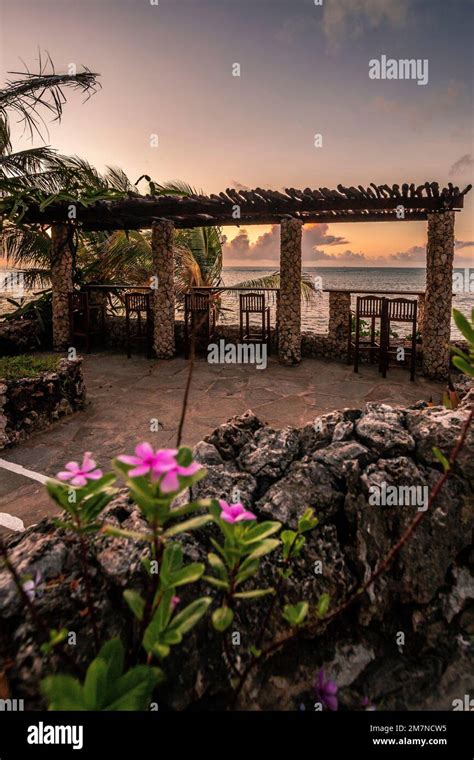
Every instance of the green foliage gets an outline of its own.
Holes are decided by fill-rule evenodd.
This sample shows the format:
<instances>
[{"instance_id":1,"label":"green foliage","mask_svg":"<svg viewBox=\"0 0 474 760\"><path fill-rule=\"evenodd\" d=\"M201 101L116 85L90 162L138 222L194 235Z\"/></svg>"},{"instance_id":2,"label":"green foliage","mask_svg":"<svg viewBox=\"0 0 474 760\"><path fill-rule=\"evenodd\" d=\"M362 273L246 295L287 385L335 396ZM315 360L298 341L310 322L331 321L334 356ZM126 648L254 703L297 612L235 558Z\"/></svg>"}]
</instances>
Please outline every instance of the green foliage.
<instances>
[{"instance_id":1,"label":"green foliage","mask_svg":"<svg viewBox=\"0 0 474 760\"><path fill-rule=\"evenodd\" d=\"M466 353L456 347L452 347L455 354L452 361L458 370L471 377L474 377L474 307L471 313L471 317L470 322L459 310L453 309L453 316L456 325L468 343L468 352Z\"/></svg>"},{"instance_id":2,"label":"green foliage","mask_svg":"<svg viewBox=\"0 0 474 760\"><path fill-rule=\"evenodd\" d=\"M40 649L43 654L50 654L54 649L58 645L62 643L66 639L68 635L68 630L65 628L60 629L62 630L51 629L49 633L49 641L42 644Z\"/></svg>"},{"instance_id":3,"label":"green foliage","mask_svg":"<svg viewBox=\"0 0 474 760\"><path fill-rule=\"evenodd\" d=\"M318 617L323 618L327 613L329 609L330 605L330 595L324 592L319 599L316 607L315 614Z\"/></svg>"},{"instance_id":4,"label":"green foliage","mask_svg":"<svg viewBox=\"0 0 474 760\"><path fill-rule=\"evenodd\" d=\"M0 358L0 379L15 380L23 378L28 378L37 376L44 372L55 372L58 367L59 360L58 356L45 356L19 355L17 356Z\"/></svg>"},{"instance_id":5,"label":"green foliage","mask_svg":"<svg viewBox=\"0 0 474 760\"><path fill-rule=\"evenodd\" d=\"M296 627L302 625L308 614L309 607L308 602L302 601L294 605L285 605L283 609L283 617L292 627Z\"/></svg>"},{"instance_id":6,"label":"green foliage","mask_svg":"<svg viewBox=\"0 0 474 760\"><path fill-rule=\"evenodd\" d=\"M69 484L55 480L48 480L46 484L47 491L55 503L64 510L66 514L64 519L56 519L55 524L59 527L72 531L78 534L85 534L95 532L103 526L97 520L101 513L117 493L117 489L111 487L116 478L115 473L106 473L99 480L89 481L85 487L75 487Z\"/></svg>"},{"instance_id":7,"label":"green foliage","mask_svg":"<svg viewBox=\"0 0 474 760\"><path fill-rule=\"evenodd\" d=\"M163 593L150 623L146 628L143 640L143 646L149 655L154 655L161 659L169 655L171 645L180 644L184 635L189 632L199 621L203 616L212 602L212 597L202 597L192 602L177 614L173 614L173 590L169 590Z\"/></svg>"},{"instance_id":8,"label":"green foliage","mask_svg":"<svg viewBox=\"0 0 474 760\"><path fill-rule=\"evenodd\" d=\"M50 710L57 711L65 710L92 711L136 711L148 709L153 690L164 676L158 668L153 668L147 665L138 665L124 672L124 648L120 640L116 638L109 641L103 645L98 655L89 665L84 682L67 675L58 675L50 676L43 680L41 685L42 691L48 700Z\"/></svg>"}]
</instances>

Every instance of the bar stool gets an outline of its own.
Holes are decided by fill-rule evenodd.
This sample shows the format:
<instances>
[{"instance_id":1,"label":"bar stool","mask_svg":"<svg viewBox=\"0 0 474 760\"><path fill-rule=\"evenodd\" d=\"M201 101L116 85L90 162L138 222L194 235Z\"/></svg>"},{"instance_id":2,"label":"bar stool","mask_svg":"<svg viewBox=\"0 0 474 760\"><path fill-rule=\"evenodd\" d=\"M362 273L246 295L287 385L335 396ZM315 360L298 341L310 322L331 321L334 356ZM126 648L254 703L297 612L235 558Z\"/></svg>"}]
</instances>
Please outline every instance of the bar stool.
<instances>
[{"instance_id":1,"label":"bar stool","mask_svg":"<svg viewBox=\"0 0 474 760\"><path fill-rule=\"evenodd\" d=\"M355 331L354 340L352 337L353 314L351 313L349 317L348 360L349 365L352 359L352 351L354 354L354 372L358 372L360 353L368 353L370 363L374 363L375 356L378 352L379 358L379 372L382 368L381 359L381 344L376 339L376 321L380 319L380 336L382 333L382 321L384 310L384 298L375 296L359 296L356 301L355 324ZM368 338L361 337L361 319L370 319L370 334Z\"/></svg>"},{"instance_id":2,"label":"bar stool","mask_svg":"<svg viewBox=\"0 0 474 760\"><path fill-rule=\"evenodd\" d=\"M265 295L257 293L249 293L247 294L240 294L240 339L241 343L247 342L252 343L258 342L267 343L269 354L271 349L270 332L270 306L265 306ZM251 324L250 317L253 313L260 316L259 324Z\"/></svg>"},{"instance_id":3,"label":"bar stool","mask_svg":"<svg viewBox=\"0 0 474 760\"><path fill-rule=\"evenodd\" d=\"M405 353L409 355L410 376L410 380L414 382L416 363L416 341L417 319L417 300L401 298L395 299L384 299L384 311L381 352L382 356L382 374L385 379L391 356L396 358L401 346L390 344L390 326L392 321L411 324L411 347L407 348L403 347Z\"/></svg>"},{"instance_id":4,"label":"bar stool","mask_svg":"<svg viewBox=\"0 0 474 760\"><path fill-rule=\"evenodd\" d=\"M136 315L137 330L134 338L140 340L146 340L147 358L151 358L151 337L152 333L151 329L152 323L151 305L149 293L133 292L125 293L126 338L127 344L127 357L131 359L131 326L130 319L131 315Z\"/></svg>"},{"instance_id":5,"label":"bar stool","mask_svg":"<svg viewBox=\"0 0 474 760\"><path fill-rule=\"evenodd\" d=\"M190 339L194 334L197 343L207 346L216 336L216 313L209 293L197 292L185 293L184 329L185 347L185 357L188 358L190 350Z\"/></svg>"},{"instance_id":6,"label":"bar stool","mask_svg":"<svg viewBox=\"0 0 474 760\"><path fill-rule=\"evenodd\" d=\"M105 341L105 306L103 302L96 304L90 301L89 292L75 291L68 294L69 310L70 337L71 345L74 346L77 338L84 339L86 353L90 354L92 339L99 334Z\"/></svg>"}]
</instances>

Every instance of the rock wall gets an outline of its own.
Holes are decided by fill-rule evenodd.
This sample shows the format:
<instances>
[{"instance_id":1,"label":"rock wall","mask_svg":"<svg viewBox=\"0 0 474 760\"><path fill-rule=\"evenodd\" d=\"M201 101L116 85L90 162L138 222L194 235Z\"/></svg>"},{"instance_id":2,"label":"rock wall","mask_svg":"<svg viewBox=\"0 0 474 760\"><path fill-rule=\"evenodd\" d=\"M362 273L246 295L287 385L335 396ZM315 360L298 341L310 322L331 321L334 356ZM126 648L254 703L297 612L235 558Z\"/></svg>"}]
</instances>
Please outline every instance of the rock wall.
<instances>
[{"instance_id":1,"label":"rock wall","mask_svg":"<svg viewBox=\"0 0 474 760\"><path fill-rule=\"evenodd\" d=\"M83 408L85 400L85 389L81 366L82 358L72 360L60 359L57 371L43 373L37 377L14 380L0 380L0 449L17 443L27 438L31 433L49 426L53 422L62 416Z\"/></svg>"},{"instance_id":2,"label":"rock wall","mask_svg":"<svg viewBox=\"0 0 474 760\"><path fill-rule=\"evenodd\" d=\"M364 581L416 513L416 507L373 506L369 501L369 486L377 484L433 486L441 472L431 446L450 452L474 399L472 390L456 412L420 403L408 409L368 403L366 410L347 409L326 414L303 428L272 429L249 412L222 425L196 447L195 455L208 469L207 477L194 487L192 495L230 498L236 487L244 503L261 518L275 518L292 528L307 505L315 507L320 521L283 588L284 601L294 603L305 598L313 606L322 593L330 593L332 609ZM244 709L314 710L314 678L321 667L338 684L340 709L362 710L365 697L380 710L452 709L452 701L472 692L474 616L474 550L471 542L474 513L474 431L472 427L455 469L432 508L390 568L358 602L327 627L322 626L314 636L303 635L289 647L265 660L253 674L238 704ZM79 572L76 541L47 520L10 539L10 556L21 574L42 573L36 604L47 625L76 632L75 658L82 663L90 661L91 622L83 614L85 589ZM169 679L159 692L160 707L210 709L229 706L229 677L223 661L220 636L203 620L182 646L163 663ZM143 590L143 573L140 562L146 546L100 535L90 545L90 566L102 637L131 635L130 620L121 596L125 587ZM0 647L14 663L8 674L13 697L25 699L27 709L39 708L38 683L48 664L39 651L39 638L25 612L5 569L0 575L0 614L3 619ZM241 602L232 626L242 641L234 650L244 664L270 602L265 598L255 603ZM106 520L125 529L140 531L144 526L141 515L123 493L107 510ZM185 555L189 561L204 560L213 528L208 527L184 538ZM261 586L278 581L279 560L265 559ZM286 630L278 614L271 625L272 637ZM213 593L204 581L192 587L192 594ZM183 587L182 602L190 600L189 588Z\"/></svg>"}]
</instances>

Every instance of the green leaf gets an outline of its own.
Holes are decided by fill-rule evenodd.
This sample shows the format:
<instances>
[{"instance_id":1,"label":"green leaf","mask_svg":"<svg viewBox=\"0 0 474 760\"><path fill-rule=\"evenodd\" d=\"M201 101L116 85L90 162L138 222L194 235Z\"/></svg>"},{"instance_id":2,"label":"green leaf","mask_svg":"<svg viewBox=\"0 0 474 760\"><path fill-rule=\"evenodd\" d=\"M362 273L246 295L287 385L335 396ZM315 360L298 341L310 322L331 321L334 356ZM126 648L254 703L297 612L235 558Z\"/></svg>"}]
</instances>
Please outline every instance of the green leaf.
<instances>
[{"instance_id":1,"label":"green leaf","mask_svg":"<svg viewBox=\"0 0 474 760\"><path fill-rule=\"evenodd\" d=\"M211 585L217 588L222 589L229 590L230 586L228 582L221 579L215 578L211 576L205 575L201 578Z\"/></svg>"},{"instance_id":2,"label":"green leaf","mask_svg":"<svg viewBox=\"0 0 474 760\"><path fill-rule=\"evenodd\" d=\"M474 377L474 367L469 364L466 360L456 355L452 360L457 369L458 369L466 375Z\"/></svg>"},{"instance_id":3,"label":"green leaf","mask_svg":"<svg viewBox=\"0 0 474 760\"><path fill-rule=\"evenodd\" d=\"M239 592L234 594L234 598L239 599L253 599L262 597L271 594L275 593L275 588L267 588L265 589L257 589L250 591Z\"/></svg>"},{"instance_id":4,"label":"green leaf","mask_svg":"<svg viewBox=\"0 0 474 760\"><path fill-rule=\"evenodd\" d=\"M320 596L317 604L315 612L316 616L321 618L325 616L329 609L330 603L330 594L325 593Z\"/></svg>"},{"instance_id":5,"label":"green leaf","mask_svg":"<svg viewBox=\"0 0 474 760\"><path fill-rule=\"evenodd\" d=\"M171 622L170 628L178 630L182 635L192 629L206 612L212 601L212 597L203 597L194 601L188 605L174 617Z\"/></svg>"},{"instance_id":6,"label":"green leaf","mask_svg":"<svg viewBox=\"0 0 474 760\"><path fill-rule=\"evenodd\" d=\"M453 317L456 325L459 330L463 335L467 342L474 346L474 327L470 325L466 317L457 309L453 309Z\"/></svg>"},{"instance_id":7,"label":"green leaf","mask_svg":"<svg viewBox=\"0 0 474 760\"><path fill-rule=\"evenodd\" d=\"M180 447L177 456L177 461L180 466L187 467L193 462L193 455L192 450L188 447Z\"/></svg>"},{"instance_id":8,"label":"green leaf","mask_svg":"<svg viewBox=\"0 0 474 760\"><path fill-rule=\"evenodd\" d=\"M260 562L258 558L254 558L251 556L245 559L242 563L236 576L236 586L241 584L250 577L254 576L257 572L260 566Z\"/></svg>"},{"instance_id":9,"label":"green leaf","mask_svg":"<svg viewBox=\"0 0 474 760\"><path fill-rule=\"evenodd\" d=\"M205 565L202 563L191 563L178 571L171 574L171 586L176 587L195 582L201 578L205 570Z\"/></svg>"},{"instance_id":10,"label":"green leaf","mask_svg":"<svg viewBox=\"0 0 474 760\"><path fill-rule=\"evenodd\" d=\"M247 545L257 541L259 541L278 531L281 527L281 523L277 521L264 521L248 529L244 534L241 540L243 544Z\"/></svg>"},{"instance_id":11,"label":"green leaf","mask_svg":"<svg viewBox=\"0 0 474 760\"><path fill-rule=\"evenodd\" d=\"M41 690L48 701L49 709L55 711L61 710L66 711L82 711L86 709L84 705L82 687L78 679L64 675L56 675L47 677L41 681Z\"/></svg>"},{"instance_id":12,"label":"green leaf","mask_svg":"<svg viewBox=\"0 0 474 760\"><path fill-rule=\"evenodd\" d=\"M301 533L307 532L313 529L318 523L318 519L315 515L313 509L307 508L303 514L300 518L298 522L298 531Z\"/></svg>"},{"instance_id":13,"label":"green leaf","mask_svg":"<svg viewBox=\"0 0 474 760\"><path fill-rule=\"evenodd\" d=\"M137 541L143 541L149 543L153 542L153 536L151 533L147 534L128 530L120 529L110 525L106 525L101 528L101 532L105 535L116 537L131 539Z\"/></svg>"},{"instance_id":14,"label":"green leaf","mask_svg":"<svg viewBox=\"0 0 474 760\"><path fill-rule=\"evenodd\" d=\"M255 559L263 556L273 551L280 545L280 541L277 539L266 539L257 544L256 548L254 548L249 556L249 558Z\"/></svg>"},{"instance_id":15,"label":"green leaf","mask_svg":"<svg viewBox=\"0 0 474 760\"><path fill-rule=\"evenodd\" d=\"M302 624L306 617L308 613L308 603L303 601L293 605L285 605L283 611L283 616L286 621L292 626L298 626Z\"/></svg>"},{"instance_id":16,"label":"green leaf","mask_svg":"<svg viewBox=\"0 0 474 760\"><path fill-rule=\"evenodd\" d=\"M106 663L107 667L108 678L110 681L114 681L122 675L124 667L124 658L125 654L123 644L119 638L113 638L106 642L101 648L99 652L98 657Z\"/></svg>"},{"instance_id":17,"label":"green leaf","mask_svg":"<svg viewBox=\"0 0 474 760\"><path fill-rule=\"evenodd\" d=\"M283 557L285 560L290 558L299 556L300 552L306 541L305 537L297 534L294 530L285 530L279 535L283 545Z\"/></svg>"},{"instance_id":18,"label":"green leaf","mask_svg":"<svg viewBox=\"0 0 474 760\"><path fill-rule=\"evenodd\" d=\"M110 702L105 709L108 711L144 711L148 709L153 690L158 683L163 679L163 675L162 671L156 668L152 668L147 665L140 665L133 668L123 675L114 685Z\"/></svg>"},{"instance_id":19,"label":"green leaf","mask_svg":"<svg viewBox=\"0 0 474 760\"><path fill-rule=\"evenodd\" d=\"M441 464L443 468L444 472L448 472L451 468L449 461L437 446L433 446L432 451L435 457Z\"/></svg>"},{"instance_id":20,"label":"green leaf","mask_svg":"<svg viewBox=\"0 0 474 760\"><path fill-rule=\"evenodd\" d=\"M144 599L136 592L132 590L124 590L123 595L125 600L132 612L138 620L142 621L145 604Z\"/></svg>"},{"instance_id":21,"label":"green leaf","mask_svg":"<svg viewBox=\"0 0 474 760\"><path fill-rule=\"evenodd\" d=\"M181 544L177 542L172 542L165 547L163 554L160 570L160 580L163 586L167 587L172 585L171 579L174 573L181 569L183 562L183 552Z\"/></svg>"},{"instance_id":22,"label":"green leaf","mask_svg":"<svg viewBox=\"0 0 474 760\"><path fill-rule=\"evenodd\" d=\"M234 613L229 607L224 606L215 610L212 615L212 623L214 627L217 631L222 632L226 630L231 624L233 619Z\"/></svg>"},{"instance_id":23,"label":"green leaf","mask_svg":"<svg viewBox=\"0 0 474 760\"><path fill-rule=\"evenodd\" d=\"M88 667L83 688L83 700L87 710L101 710L105 702L107 687L107 663L98 656Z\"/></svg>"},{"instance_id":24,"label":"green leaf","mask_svg":"<svg viewBox=\"0 0 474 760\"><path fill-rule=\"evenodd\" d=\"M183 532L188 532L199 528L214 520L211 515L203 515L177 524L173 526L165 531L164 536L168 538Z\"/></svg>"},{"instance_id":25,"label":"green leaf","mask_svg":"<svg viewBox=\"0 0 474 760\"><path fill-rule=\"evenodd\" d=\"M209 552L208 555L208 560L209 564L214 571L221 579L226 580L228 577L228 573L226 567L224 563L220 557L214 553Z\"/></svg>"}]
</instances>

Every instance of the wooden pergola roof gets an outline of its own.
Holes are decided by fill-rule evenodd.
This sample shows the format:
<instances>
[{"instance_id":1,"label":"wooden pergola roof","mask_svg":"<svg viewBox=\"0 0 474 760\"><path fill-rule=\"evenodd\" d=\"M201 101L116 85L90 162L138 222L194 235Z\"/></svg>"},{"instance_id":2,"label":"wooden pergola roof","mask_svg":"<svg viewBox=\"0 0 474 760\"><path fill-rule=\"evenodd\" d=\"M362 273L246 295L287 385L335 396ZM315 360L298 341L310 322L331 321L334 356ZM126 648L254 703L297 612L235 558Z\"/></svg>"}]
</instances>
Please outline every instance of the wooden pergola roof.
<instances>
[{"instance_id":1,"label":"wooden pergola roof","mask_svg":"<svg viewBox=\"0 0 474 760\"><path fill-rule=\"evenodd\" d=\"M338 184L336 191L326 188L298 190L294 188L285 189L285 193L259 188L252 190L228 189L220 194L179 196L172 195L148 196L130 193L124 199L112 201L100 201L86 207L78 203L76 209L76 222L86 231L124 229L129 230L150 228L155 220L166 218L173 221L177 228L190 228L208 226L278 224L283 217L290 215L306 223L329 222L369 222L426 220L429 213L463 209L465 195L471 190L471 184L462 191L450 183L441 190L438 182L426 182L420 185L410 184L376 185L372 183L366 189L362 185L347 187ZM38 206L30 206L23 220L26 223L54 224L71 221L67 215L72 202L63 201L50 204L42 212ZM404 219L397 215L398 206L404 207ZM240 209L236 217L236 205Z\"/></svg>"}]
</instances>

